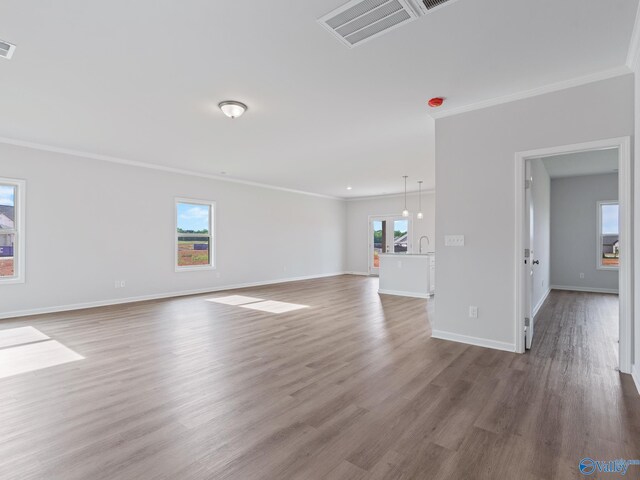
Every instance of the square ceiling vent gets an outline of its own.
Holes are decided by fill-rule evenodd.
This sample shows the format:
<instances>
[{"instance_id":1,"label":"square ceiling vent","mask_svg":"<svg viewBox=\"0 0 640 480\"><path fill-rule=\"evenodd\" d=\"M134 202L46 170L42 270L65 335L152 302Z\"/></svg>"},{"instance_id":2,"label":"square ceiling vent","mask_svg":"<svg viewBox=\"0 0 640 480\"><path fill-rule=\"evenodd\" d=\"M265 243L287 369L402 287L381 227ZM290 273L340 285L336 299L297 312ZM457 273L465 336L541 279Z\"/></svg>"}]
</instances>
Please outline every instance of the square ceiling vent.
<instances>
[{"instance_id":1,"label":"square ceiling vent","mask_svg":"<svg viewBox=\"0 0 640 480\"><path fill-rule=\"evenodd\" d=\"M317 21L350 48L377 37L391 30L414 20L418 17L419 11L410 6L406 0L353 0L322 17Z\"/></svg>"},{"instance_id":2,"label":"square ceiling vent","mask_svg":"<svg viewBox=\"0 0 640 480\"><path fill-rule=\"evenodd\" d=\"M318 19L319 23L350 48L377 37L435 10L447 3L452 3L457 0L353 0Z\"/></svg>"},{"instance_id":3,"label":"square ceiling vent","mask_svg":"<svg viewBox=\"0 0 640 480\"><path fill-rule=\"evenodd\" d=\"M16 47L14 45L4 41L0 40L0 57L8 59L11 59Z\"/></svg>"}]
</instances>

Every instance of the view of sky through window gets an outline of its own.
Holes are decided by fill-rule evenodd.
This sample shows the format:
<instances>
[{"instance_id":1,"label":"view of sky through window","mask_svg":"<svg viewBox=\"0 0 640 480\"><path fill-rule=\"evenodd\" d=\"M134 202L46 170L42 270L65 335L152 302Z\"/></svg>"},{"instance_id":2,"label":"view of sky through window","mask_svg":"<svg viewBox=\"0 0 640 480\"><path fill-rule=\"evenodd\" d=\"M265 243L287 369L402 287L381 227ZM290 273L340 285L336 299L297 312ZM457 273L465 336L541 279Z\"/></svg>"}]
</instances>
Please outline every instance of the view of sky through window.
<instances>
[{"instance_id":1,"label":"view of sky through window","mask_svg":"<svg viewBox=\"0 0 640 480\"><path fill-rule=\"evenodd\" d=\"M178 215L177 228L183 231L190 231L207 233L209 228L209 211L210 207L208 205L204 205L181 203L177 204Z\"/></svg>"},{"instance_id":2,"label":"view of sky through window","mask_svg":"<svg viewBox=\"0 0 640 480\"><path fill-rule=\"evenodd\" d=\"M602 206L602 235L618 234L619 224L619 206L616 204L606 204Z\"/></svg>"},{"instance_id":3,"label":"view of sky through window","mask_svg":"<svg viewBox=\"0 0 640 480\"><path fill-rule=\"evenodd\" d=\"M0 205L9 206L14 206L15 202L15 187L6 185L0 185Z\"/></svg>"}]
</instances>

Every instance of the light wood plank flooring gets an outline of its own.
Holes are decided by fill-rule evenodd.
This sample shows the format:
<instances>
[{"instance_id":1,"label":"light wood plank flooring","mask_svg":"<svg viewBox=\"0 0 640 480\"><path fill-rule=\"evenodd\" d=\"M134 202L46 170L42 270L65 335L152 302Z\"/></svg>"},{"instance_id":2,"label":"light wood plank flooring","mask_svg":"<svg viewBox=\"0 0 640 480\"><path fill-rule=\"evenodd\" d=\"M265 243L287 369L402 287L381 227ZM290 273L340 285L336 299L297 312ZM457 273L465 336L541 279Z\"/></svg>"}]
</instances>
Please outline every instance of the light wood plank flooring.
<instances>
[{"instance_id":1,"label":"light wood plank flooring","mask_svg":"<svg viewBox=\"0 0 640 480\"><path fill-rule=\"evenodd\" d=\"M533 350L524 356L429 338L432 301L377 295L377 279L343 276L228 292L38 316L0 322L0 329L33 326L86 358L79 361L0 379L0 479L181 479L505 479L580 478L577 461L586 456L598 459L640 458L640 399L629 376L616 373L617 297L554 291L539 315ZM305 309L282 314L272 314L204 301L209 297L236 294L307 305ZM626 478L640 478L640 467L631 467Z\"/></svg>"}]
</instances>

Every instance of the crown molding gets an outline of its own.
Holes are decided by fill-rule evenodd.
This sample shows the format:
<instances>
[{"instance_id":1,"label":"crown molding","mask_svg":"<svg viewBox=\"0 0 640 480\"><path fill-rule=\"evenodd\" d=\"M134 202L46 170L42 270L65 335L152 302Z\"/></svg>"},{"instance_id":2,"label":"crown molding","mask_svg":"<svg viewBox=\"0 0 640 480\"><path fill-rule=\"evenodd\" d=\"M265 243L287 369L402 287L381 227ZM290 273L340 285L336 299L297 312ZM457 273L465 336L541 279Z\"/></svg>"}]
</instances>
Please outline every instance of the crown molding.
<instances>
[{"instance_id":1,"label":"crown molding","mask_svg":"<svg viewBox=\"0 0 640 480\"><path fill-rule=\"evenodd\" d=\"M626 64L615 68L547 85L483 101L432 113L431 115L435 120L455 115L524 99L592 83L628 74L633 71Z\"/></svg>"},{"instance_id":2,"label":"crown molding","mask_svg":"<svg viewBox=\"0 0 640 480\"><path fill-rule=\"evenodd\" d=\"M345 197L345 201L350 202L363 201L383 199L388 199L395 198L404 197L404 193L399 193L395 194L377 195L346 198ZM431 195L435 194L435 189L422 189L422 195ZM417 191L408 191L407 194L408 197L414 196L418 196L420 192L416 190Z\"/></svg>"},{"instance_id":3,"label":"crown molding","mask_svg":"<svg viewBox=\"0 0 640 480\"><path fill-rule=\"evenodd\" d=\"M257 182L222 176L195 171L165 166L157 165L145 162L131 160L115 157L70 149L5 137L0 137L0 144L16 146L37 150L83 158L129 166L154 170L177 174L233 183L303 195L335 200L344 201L345 198L304 191Z\"/></svg>"},{"instance_id":4,"label":"crown molding","mask_svg":"<svg viewBox=\"0 0 640 480\"><path fill-rule=\"evenodd\" d=\"M640 5L635 18L634 26L627 55L626 65L631 71L636 72L640 64Z\"/></svg>"}]
</instances>

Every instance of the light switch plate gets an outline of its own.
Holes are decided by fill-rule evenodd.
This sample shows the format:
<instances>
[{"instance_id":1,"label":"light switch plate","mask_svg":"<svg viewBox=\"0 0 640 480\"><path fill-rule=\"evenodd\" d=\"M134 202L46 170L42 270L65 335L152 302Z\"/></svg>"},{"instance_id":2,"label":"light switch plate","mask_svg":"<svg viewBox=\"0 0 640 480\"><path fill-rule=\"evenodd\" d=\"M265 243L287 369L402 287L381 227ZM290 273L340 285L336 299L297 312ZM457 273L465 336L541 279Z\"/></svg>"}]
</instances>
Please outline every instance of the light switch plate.
<instances>
[{"instance_id":1,"label":"light switch plate","mask_svg":"<svg viewBox=\"0 0 640 480\"><path fill-rule=\"evenodd\" d=\"M458 247L463 247L465 242L465 240L464 235L445 235L445 246Z\"/></svg>"}]
</instances>

